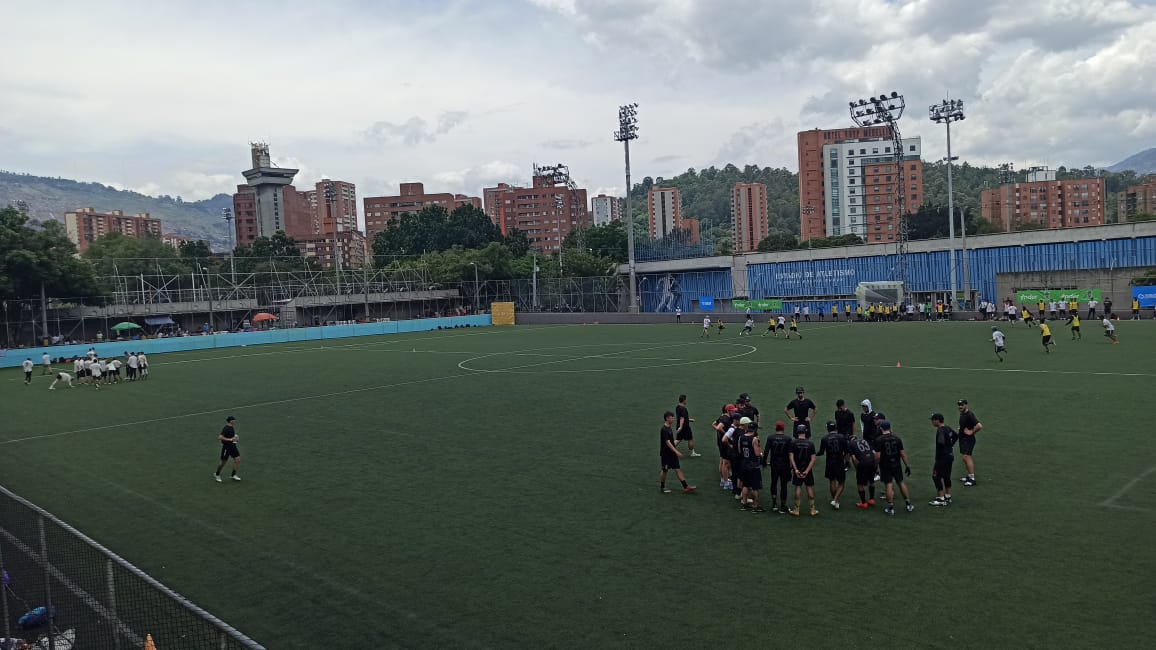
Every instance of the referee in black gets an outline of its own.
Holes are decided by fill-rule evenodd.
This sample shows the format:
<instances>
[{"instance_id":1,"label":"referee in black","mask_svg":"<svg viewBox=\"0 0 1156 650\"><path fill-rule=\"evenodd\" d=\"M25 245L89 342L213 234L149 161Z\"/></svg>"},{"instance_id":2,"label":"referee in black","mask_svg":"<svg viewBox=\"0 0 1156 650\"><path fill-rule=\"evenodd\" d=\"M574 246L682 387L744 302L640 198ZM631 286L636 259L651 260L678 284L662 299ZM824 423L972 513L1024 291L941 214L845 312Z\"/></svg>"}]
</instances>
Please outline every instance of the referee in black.
<instances>
[{"instance_id":1,"label":"referee in black","mask_svg":"<svg viewBox=\"0 0 1156 650\"><path fill-rule=\"evenodd\" d=\"M237 446L238 437L235 431L236 417L229 416L218 437L222 445L220 456L220 461L215 471L214 478L216 482L222 482L220 474L229 459L233 458L233 467L230 478L235 481L241 481L241 477L237 474L241 460L239 450Z\"/></svg>"}]
</instances>

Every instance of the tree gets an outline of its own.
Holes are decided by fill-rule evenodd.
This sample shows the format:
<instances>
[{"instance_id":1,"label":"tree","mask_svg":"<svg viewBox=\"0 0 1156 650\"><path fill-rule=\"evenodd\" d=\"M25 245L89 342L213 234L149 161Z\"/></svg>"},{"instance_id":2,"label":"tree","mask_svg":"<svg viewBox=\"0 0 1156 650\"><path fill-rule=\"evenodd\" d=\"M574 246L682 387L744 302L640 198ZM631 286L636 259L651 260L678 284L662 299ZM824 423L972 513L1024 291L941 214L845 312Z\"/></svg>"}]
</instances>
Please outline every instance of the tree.
<instances>
[{"instance_id":1,"label":"tree","mask_svg":"<svg viewBox=\"0 0 1156 650\"><path fill-rule=\"evenodd\" d=\"M511 253L514 257L521 257L527 254L530 249L530 242L528 237L525 232L515 228L510 230L504 238L504 244L510 249Z\"/></svg>"},{"instance_id":2,"label":"tree","mask_svg":"<svg viewBox=\"0 0 1156 650\"><path fill-rule=\"evenodd\" d=\"M110 233L91 242L83 255L92 265L98 275L102 277L152 275L162 275L179 276L192 272L193 264L191 259L182 259L175 249L154 237L139 238L126 236L120 233Z\"/></svg>"},{"instance_id":3,"label":"tree","mask_svg":"<svg viewBox=\"0 0 1156 650\"><path fill-rule=\"evenodd\" d=\"M74 257L77 248L67 237L63 227L59 222L49 221L38 229L31 227L27 213L12 207L0 209L0 297L7 299L20 299L39 298L42 287L46 296L83 298L98 295L99 291L91 266Z\"/></svg>"},{"instance_id":4,"label":"tree","mask_svg":"<svg viewBox=\"0 0 1156 650\"><path fill-rule=\"evenodd\" d=\"M758 243L757 248L758 252L768 252L797 249L799 245L798 239L792 234L779 232L770 234Z\"/></svg>"},{"instance_id":5,"label":"tree","mask_svg":"<svg viewBox=\"0 0 1156 650\"><path fill-rule=\"evenodd\" d=\"M180 257L188 259L196 259L205 260L212 259L212 253L206 241L200 240L197 241L181 241L178 247L178 252Z\"/></svg>"},{"instance_id":6,"label":"tree","mask_svg":"<svg viewBox=\"0 0 1156 650\"><path fill-rule=\"evenodd\" d=\"M625 222L617 220L603 226L595 226L588 228L581 228L570 232L563 241L563 249L584 249L588 252L613 260L619 263L626 263L628 256L628 240Z\"/></svg>"},{"instance_id":7,"label":"tree","mask_svg":"<svg viewBox=\"0 0 1156 650\"><path fill-rule=\"evenodd\" d=\"M480 209L466 204L449 213L441 206L427 206L419 212L403 214L375 236L373 243L374 255L387 259L391 257L420 254L428 252L444 251L457 247L466 249L481 248L492 242L500 242L504 240L498 227Z\"/></svg>"},{"instance_id":8,"label":"tree","mask_svg":"<svg viewBox=\"0 0 1156 650\"><path fill-rule=\"evenodd\" d=\"M1137 213L1128 217L1128 222L1139 222L1156 221L1156 214L1150 213Z\"/></svg>"}]
</instances>

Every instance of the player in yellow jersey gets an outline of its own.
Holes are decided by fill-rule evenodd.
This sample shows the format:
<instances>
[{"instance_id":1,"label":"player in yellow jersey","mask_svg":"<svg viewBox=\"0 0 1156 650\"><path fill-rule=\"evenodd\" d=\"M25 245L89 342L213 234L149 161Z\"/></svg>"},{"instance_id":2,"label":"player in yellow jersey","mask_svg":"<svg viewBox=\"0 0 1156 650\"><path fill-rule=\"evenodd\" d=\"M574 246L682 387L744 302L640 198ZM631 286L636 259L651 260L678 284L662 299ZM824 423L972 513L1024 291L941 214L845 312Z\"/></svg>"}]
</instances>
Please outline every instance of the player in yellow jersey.
<instances>
[{"instance_id":1,"label":"player in yellow jersey","mask_svg":"<svg viewBox=\"0 0 1156 650\"><path fill-rule=\"evenodd\" d=\"M852 316L851 307L849 303L844 305L845 318L847 322L851 322Z\"/></svg>"},{"instance_id":2,"label":"player in yellow jersey","mask_svg":"<svg viewBox=\"0 0 1156 650\"><path fill-rule=\"evenodd\" d=\"M863 308L861 304L860 304L856 306L856 311L857 319L860 321L864 320L863 319Z\"/></svg>"},{"instance_id":3,"label":"player in yellow jersey","mask_svg":"<svg viewBox=\"0 0 1156 650\"><path fill-rule=\"evenodd\" d=\"M1072 310L1068 313L1070 314L1068 321L1064 323L1071 326L1072 340L1082 339L1082 335L1080 329L1080 319L1078 314L1078 310Z\"/></svg>"},{"instance_id":4,"label":"player in yellow jersey","mask_svg":"<svg viewBox=\"0 0 1156 650\"><path fill-rule=\"evenodd\" d=\"M787 339L790 339L792 333L798 336L800 340L803 338L798 331L798 325L797 318L792 318L790 322L790 326L786 336Z\"/></svg>"},{"instance_id":5,"label":"player in yellow jersey","mask_svg":"<svg viewBox=\"0 0 1156 650\"><path fill-rule=\"evenodd\" d=\"M1050 328L1045 319L1041 319L1039 326L1041 332L1042 344L1046 352L1050 354L1050 347L1055 347L1056 343L1052 340L1052 336Z\"/></svg>"},{"instance_id":6,"label":"player in yellow jersey","mask_svg":"<svg viewBox=\"0 0 1156 650\"><path fill-rule=\"evenodd\" d=\"M1031 314L1026 307L1023 307L1021 316L1023 321L1026 326L1034 326L1035 323Z\"/></svg>"}]
</instances>

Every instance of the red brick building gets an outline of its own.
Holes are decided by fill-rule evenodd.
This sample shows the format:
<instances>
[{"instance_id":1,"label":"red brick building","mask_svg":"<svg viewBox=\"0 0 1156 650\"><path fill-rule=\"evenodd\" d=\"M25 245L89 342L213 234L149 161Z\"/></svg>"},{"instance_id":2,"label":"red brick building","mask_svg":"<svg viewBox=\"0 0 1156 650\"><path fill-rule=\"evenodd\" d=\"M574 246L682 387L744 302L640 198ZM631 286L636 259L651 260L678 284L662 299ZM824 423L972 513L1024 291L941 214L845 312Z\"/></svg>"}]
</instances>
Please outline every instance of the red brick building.
<instances>
[{"instance_id":1,"label":"red brick building","mask_svg":"<svg viewBox=\"0 0 1156 650\"><path fill-rule=\"evenodd\" d=\"M369 257L369 247L366 237L358 230L337 232L336 238L340 254L341 266L343 270L360 268L365 265ZM324 270L335 268L334 249L334 233L305 236L299 239L295 238L295 245L303 256L316 258Z\"/></svg>"},{"instance_id":2,"label":"red brick building","mask_svg":"<svg viewBox=\"0 0 1156 650\"><path fill-rule=\"evenodd\" d=\"M672 187L655 187L649 190L647 198L647 211L650 237L654 239L663 239L677 229L683 229L681 210L681 201L679 189Z\"/></svg>"},{"instance_id":3,"label":"red brick building","mask_svg":"<svg viewBox=\"0 0 1156 650\"><path fill-rule=\"evenodd\" d=\"M467 205L482 209L482 199L459 194L447 193L427 194L421 181L400 184L399 195L391 196L367 197L363 199L367 238L371 242L376 234L386 229L393 220L406 213L416 213L428 206L439 206L450 212L459 207Z\"/></svg>"},{"instance_id":4,"label":"red brick building","mask_svg":"<svg viewBox=\"0 0 1156 650\"><path fill-rule=\"evenodd\" d=\"M498 225L504 235L515 228L526 233L532 249L544 252L558 251L566 235L577 227L589 227L591 223L586 190L576 187L570 182L568 169L562 165L543 167L536 166L530 189L503 184L483 190L486 214Z\"/></svg>"},{"instance_id":5,"label":"red brick building","mask_svg":"<svg viewBox=\"0 0 1156 650\"><path fill-rule=\"evenodd\" d=\"M1029 172L1027 182L1005 184L999 187L985 190L981 193L981 207L983 217L1004 231L1011 232L1027 228L1041 228L1052 229L1100 225L1104 224L1105 204L1105 190L1104 179L1099 178L1056 180L1054 171L1041 169Z\"/></svg>"},{"instance_id":6,"label":"red brick building","mask_svg":"<svg viewBox=\"0 0 1156 650\"><path fill-rule=\"evenodd\" d=\"M769 223L767 201L767 186L761 183L736 183L732 191L732 224L734 232L734 253L744 253L756 251L760 241L769 235Z\"/></svg>"},{"instance_id":7,"label":"red brick building","mask_svg":"<svg viewBox=\"0 0 1156 650\"><path fill-rule=\"evenodd\" d=\"M1117 223L1125 223L1131 220L1136 214L1156 214L1156 175L1138 185L1128 186L1125 191L1117 193Z\"/></svg>"},{"instance_id":8,"label":"red brick building","mask_svg":"<svg viewBox=\"0 0 1156 650\"><path fill-rule=\"evenodd\" d=\"M80 252L84 252L92 242L107 234L117 233L136 238L150 237L161 238L162 234L161 221L145 213L127 216L120 210L103 213L96 212L94 208L88 207L65 213L65 226L68 237L77 247Z\"/></svg>"},{"instance_id":9,"label":"red brick building","mask_svg":"<svg viewBox=\"0 0 1156 650\"><path fill-rule=\"evenodd\" d=\"M320 225L313 199L309 196L313 192L299 192L292 184L278 188L276 202L281 228L287 235L295 239L318 235ZM237 246L249 245L261 235L257 210L257 190L249 185L237 185L237 191L233 196L233 212ZM272 236L271 232L263 236Z\"/></svg>"}]
</instances>

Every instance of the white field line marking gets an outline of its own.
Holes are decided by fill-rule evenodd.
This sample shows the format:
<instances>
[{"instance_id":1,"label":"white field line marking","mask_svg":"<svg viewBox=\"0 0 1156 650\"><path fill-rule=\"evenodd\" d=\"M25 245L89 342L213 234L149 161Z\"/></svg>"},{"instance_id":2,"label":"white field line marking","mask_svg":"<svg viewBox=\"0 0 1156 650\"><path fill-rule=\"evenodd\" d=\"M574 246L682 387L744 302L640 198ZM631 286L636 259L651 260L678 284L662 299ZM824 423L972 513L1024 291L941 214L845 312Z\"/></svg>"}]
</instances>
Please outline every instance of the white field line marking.
<instances>
[{"instance_id":1,"label":"white field line marking","mask_svg":"<svg viewBox=\"0 0 1156 650\"><path fill-rule=\"evenodd\" d=\"M466 643L465 639L456 637L451 631L436 624L422 619L413 611L377 599L356 589L341 581L316 573L292 560L257 548L257 552L262 556L275 561L292 570L291 574L308 575L315 581L323 583L335 590L358 598L366 602L392 611L401 617L413 621L421 621L422 624L459 642ZM129 495L134 496L201 528L232 542L237 546L246 542L230 534L221 528L163 503L154 498L84 469L74 466L73 470L78 470Z\"/></svg>"},{"instance_id":2,"label":"white field line marking","mask_svg":"<svg viewBox=\"0 0 1156 650\"><path fill-rule=\"evenodd\" d=\"M1107 376L1126 377L1156 377L1156 373L1132 373L1110 372L1080 371L1046 370L990 368L948 367L911 365L902 367L902 369L960 371L1003 373L1019 373L1042 374ZM892 369L896 367L886 364L867 364L791 361L761 361L749 360L736 363L757 364L840 367L841 368L888 368Z\"/></svg>"},{"instance_id":3,"label":"white field line marking","mask_svg":"<svg viewBox=\"0 0 1156 650\"><path fill-rule=\"evenodd\" d=\"M1115 502L1122 497L1151 474L1156 473L1156 464L1132 479L1121 488L1114 494L1099 505L1120 509L1135 510L1145 512L1151 512L1147 509L1138 507L1117 505Z\"/></svg>"},{"instance_id":4,"label":"white field line marking","mask_svg":"<svg viewBox=\"0 0 1156 650\"><path fill-rule=\"evenodd\" d=\"M685 343L630 349L594 355L565 356L561 360L524 365L505 369L476 369L466 365L474 361L497 356L510 356L523 355L530 356L533 351L517 352L500 352L476 356L458 363L458 367L480 373L507 372L515 374L537 374L533 372L526 372L521 369L588 359L603 358L616 354L625 354L654 349L662 349L690 345L724 345L747 348L745 352L729 356L691 361L684 361L680 359L663 359L643 357L630 358L625 360L653 360L674 361L678 363L617 368L582 369L576 370L546 370L545 373L559 373L568 374L602 372L616 372L620 371L690 365L723 361L749 355L759 351L756 346L738 343L693 341ZM594 344L541 348L537 350L555 350L612 345L634 345L633 344ZM534 354L533 356L555 356Z\"/></svg>"},{"instance_id":5,"label":"white field line marking","mask_svg":"<svg viewBox=\"0 0 1156 650\"><path fill-rule=\"evenodd\" d=\"M592 355L578 356L570 356L556 360L522 365L498 370L497 372L505 372L534 367L564 363L569 361L602 358L630 352L638 352L656 349L666 349L688 345L693 345L696 343L678 343L676 344L668 344L638 348L634 348ZM458 364L462 369L480 371L462 365L474 359L468 359ZM495 354L483 355L484 357L495 356L504 356L504 353L493 353ZM481 370L481 372L496 372L490 370Z\"/></svg>"},{"instance_id":6,"label":"white field line marking","mask_svg":"<svg viewBox=\"0 0 1156 650\"><path fill-rule=\"evenodd\" d=\"M480 371L471 372L382 385L372 386L327 393L223 407L197 412L167 416L139 421L99 426L1 441L0 446L30 441L52 438L74 434L114 429L129 426L136 426L232 411L270 406L276 405L373 391L476 375Z\"/></svg>"}]
</instances>

